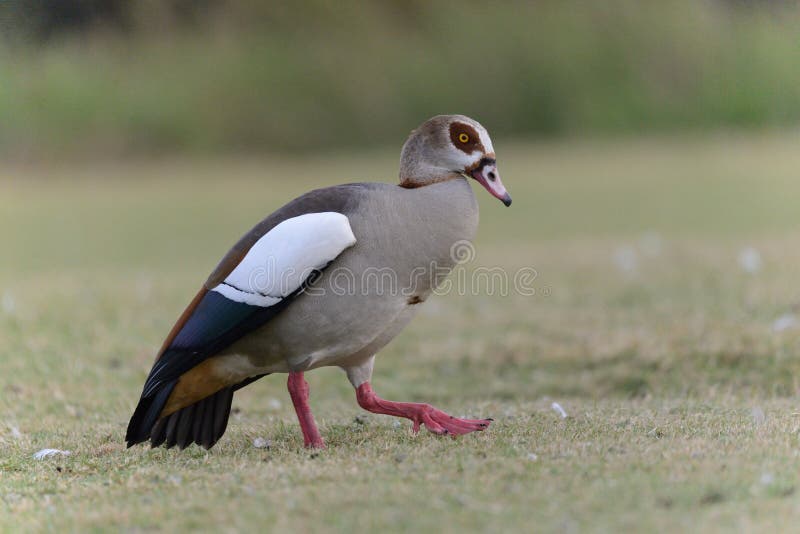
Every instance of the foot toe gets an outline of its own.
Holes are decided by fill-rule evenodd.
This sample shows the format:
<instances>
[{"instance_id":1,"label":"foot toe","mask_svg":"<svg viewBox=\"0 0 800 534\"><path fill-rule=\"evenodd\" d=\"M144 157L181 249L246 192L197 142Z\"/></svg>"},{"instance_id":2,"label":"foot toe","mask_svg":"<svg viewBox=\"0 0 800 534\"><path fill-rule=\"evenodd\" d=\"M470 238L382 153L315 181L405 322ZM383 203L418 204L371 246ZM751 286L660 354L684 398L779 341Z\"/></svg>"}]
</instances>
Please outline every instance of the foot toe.
<instances>
[{"instance_id":1,"label":"foot toe","mask_svg":"<svg viewBox=\"0 0 800 534\"><path fill-rule=\"evenodd\" d=\"M461 435L476 431L482 431L490 425L491 420L485 419L476 420L468 419L459 419L437 410L436 412L432 413L430 417L442 427L450 433L456 435Z\"/></svg>"},{"instance_id":2,"label":"foot toe","mask_svg":"<svg viewBox=\"0 0 800 534\"><path fill-rule=\"evenodd\" d=\"M428 431L438 435L443 435L449 433L447 428L444 426L431 415L433 414L423 413L422 416L422 422Z\"/></svg>"}]
</instances>

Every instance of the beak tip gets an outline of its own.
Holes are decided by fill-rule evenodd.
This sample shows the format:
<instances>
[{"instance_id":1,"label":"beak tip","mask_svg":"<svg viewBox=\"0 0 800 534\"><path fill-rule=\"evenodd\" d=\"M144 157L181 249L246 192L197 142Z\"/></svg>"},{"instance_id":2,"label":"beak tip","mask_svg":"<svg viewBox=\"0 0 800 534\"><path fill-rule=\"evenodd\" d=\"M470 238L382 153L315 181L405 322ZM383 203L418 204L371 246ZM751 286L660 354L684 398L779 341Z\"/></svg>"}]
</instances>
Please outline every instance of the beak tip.
<instances>
[{"instance_id":1,"label":"beak tip","mask_svg":"<svg viewBox=\"0 0 800 534\"><path fill-rule=\"evenodd\" d=\"M512 199L511 199L510 195L506 194L501 200L506 207L510 207L512 203Z\"/></svg>"}]
</instances>

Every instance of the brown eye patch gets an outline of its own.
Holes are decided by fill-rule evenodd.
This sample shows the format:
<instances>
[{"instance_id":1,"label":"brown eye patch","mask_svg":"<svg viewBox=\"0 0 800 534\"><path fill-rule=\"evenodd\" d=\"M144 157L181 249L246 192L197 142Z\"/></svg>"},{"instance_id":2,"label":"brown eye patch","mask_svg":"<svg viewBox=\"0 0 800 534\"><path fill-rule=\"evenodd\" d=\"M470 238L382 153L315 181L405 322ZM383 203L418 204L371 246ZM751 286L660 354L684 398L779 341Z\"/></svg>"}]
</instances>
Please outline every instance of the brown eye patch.
<instances>
[{"instance_id":1,"label":"brown eye patch","mask_svg":"<svg viewBox=\"0 0 800 534\"><path fill-rule=\"evenodd\" d=\"M471 154L477 150L485 152L485 149L476 130L470 125L459 122L454 122L450 125L449 132L451 141L455 147L467 154Z\"/></svg>"}]
</instances>

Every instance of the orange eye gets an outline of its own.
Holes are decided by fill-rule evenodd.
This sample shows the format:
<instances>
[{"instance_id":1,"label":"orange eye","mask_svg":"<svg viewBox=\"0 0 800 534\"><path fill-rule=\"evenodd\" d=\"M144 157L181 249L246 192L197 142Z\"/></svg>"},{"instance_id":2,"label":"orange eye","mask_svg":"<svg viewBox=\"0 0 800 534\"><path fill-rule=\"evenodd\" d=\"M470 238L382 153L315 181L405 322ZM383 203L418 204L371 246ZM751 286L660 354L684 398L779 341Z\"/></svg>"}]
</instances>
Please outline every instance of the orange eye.
<instances>
[{"instance_id":1,"label":"orange eye","mask_svg":"<svg viewBox=\"0 0 800 534\"><path fill-rule=\"evenodd\" d=\"M468 134L464 133L460 133L462 134L459 134L458 139L461 143L465 143L469 142L470 139Z\"/></svg>"}]
</instances>

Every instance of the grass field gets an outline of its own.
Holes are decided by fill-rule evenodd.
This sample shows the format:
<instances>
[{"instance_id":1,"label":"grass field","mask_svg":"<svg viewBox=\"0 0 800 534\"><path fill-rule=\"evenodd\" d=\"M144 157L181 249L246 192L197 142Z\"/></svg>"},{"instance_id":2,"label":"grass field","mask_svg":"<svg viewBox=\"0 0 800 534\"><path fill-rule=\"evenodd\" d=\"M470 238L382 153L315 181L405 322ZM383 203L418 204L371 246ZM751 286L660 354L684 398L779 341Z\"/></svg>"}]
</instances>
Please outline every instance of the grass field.
<instances>
[{"instance_id":1,"label":"grass field","mask_svg":"<svg viewBox=\"0 0 800 534\"><path fill-rule=\"evenodd\" d=\"M409 433L408 423L362 413L342 372L332 368L309 373L313 407L329 448L317 454L305 450L282 376L269 377L237 394L229 431L212 451L124 449L123 432L157 347L188 300L227 247L264 214L311 187L356 180L393 181L397 157L394 151L296 160L266 158L0 167L0 530L96 531L122 528L133 531L186 528L230 531L255 527L279 531L380 530L403 531L533 531L700 530L787 531L800 521L800 415L795 397L800 373L800 331L787 315L800 310L799 134L786 134L531 144L498 141L500 170L515 202L509 210L481 191L482 219L475 261L466 267L536 268L535 296L450 295L431 299L415 323L379 355L374 380L376 390L390 399L427 401L453 413L496 418L490 431L453 440ZM760 253L761 267L747 273L738 258L748 246ZM71 450L72 456L33 460L33 453L47 447ZM253 447L255 438L269 439L270 448ZM569 416L563 419L550 405L557 401Z\"/></svg>"}]
</instances>

